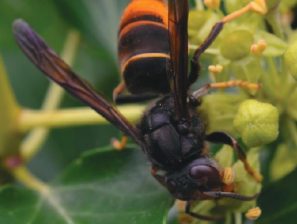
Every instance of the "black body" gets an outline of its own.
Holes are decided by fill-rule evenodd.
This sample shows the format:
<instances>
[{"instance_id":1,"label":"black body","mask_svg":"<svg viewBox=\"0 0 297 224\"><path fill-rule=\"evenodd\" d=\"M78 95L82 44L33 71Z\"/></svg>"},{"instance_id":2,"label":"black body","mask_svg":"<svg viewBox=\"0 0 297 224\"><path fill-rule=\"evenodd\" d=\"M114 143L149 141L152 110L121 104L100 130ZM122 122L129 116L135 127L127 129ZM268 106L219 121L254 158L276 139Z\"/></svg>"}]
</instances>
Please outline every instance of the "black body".
<instances>
[{"instance_id":1,"label":"black body","mask_svg":"<svg viewBox=\"0 0 297 224\"><path fill-rule=\"evenodd\" d=\"M127 88L131 94L152 94L167 93L171 90L166 75L167 68L166 66L169 62L169 60L165 58L143 58L127 65L123 77L125 81ZM150 72L147 72L147 68L149 68ZM130 75L124 75L128 73ZM154 88L151 87L154 86Z\"/></svg>"},{"instance_id":2,"label":"black body","mask_svg":"<svg viewBox=\"0 0 297 224\"><path fill-rule=\"evenodd\" d=\"M185 121L182 125L175 115L174 99L172 95L167 95L156 101L150 109L146 112L141 121L140 128L146 146L145 150L148 156L154 165L162 169L167 170L177 169L183 166L192 160L200 156L203 151L205 135L205 127L203 122L198 115L195 107L190 108L191 116L190 121Z\"/></svg>"},{"instance_id":3,"label":"black body","mask_svg":"<svg viewBox=\"0 0 297 224\"><path fill-rule=\"evenodd\" d=\"M218 165L208 157L208 153L205 149L205 124L199 116L195 106L189 106L189 120L181 122L177 118L175 111L174 97L171 95L167 95L158 99L144 115L139 126L143 137L144 137L145 146L144 150L156 171L155 178L171 192L175 198L182 200L193 200L199 198L200 191L210 191L214 189L219 189L222 185L220 178L220 174ZM201 173L197 176L197 170Z\"/></svg>"}]
</instances>

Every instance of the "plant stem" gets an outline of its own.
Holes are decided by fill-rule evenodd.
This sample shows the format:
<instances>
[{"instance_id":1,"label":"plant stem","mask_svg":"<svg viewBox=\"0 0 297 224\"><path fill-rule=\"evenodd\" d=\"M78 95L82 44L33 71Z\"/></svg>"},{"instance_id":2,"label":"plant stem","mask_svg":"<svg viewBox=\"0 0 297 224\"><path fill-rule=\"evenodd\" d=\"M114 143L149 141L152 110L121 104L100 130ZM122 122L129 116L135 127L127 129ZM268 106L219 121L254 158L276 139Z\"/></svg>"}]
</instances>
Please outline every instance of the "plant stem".
<instances>
[{"instance_id":1,"label":"plant stem","mask_svg":"<svg viewBox=\"0 0 297 224\"><path fill-rule=\"evenodd\" d=\"M18 149L18 144L20 139L16 140L16 135L17 119L20 113L20 109L17 103L11 87L7 77L8 77L1 56L0 59L0 118L1 122L0 129L0 155L2 156L7 154L11 154Z\"/></svg>"},{"instance_id":2,"label":"plant stem","mask_svg":"<svg viewBox=\"0 0 297 224\"><path fill-rule=\"evenodd\" d=\"M28 160L34 156L37 152L48 136L49 130L45 128L37 128L32 131L22 143L20 147L21 154L23 155L24 160ZM50 111L56 109L60 105L64 91L57 84L51 83L43 103L42 107L42 111ZM79 44L80 36L78 32L73 30L68 33L63 51L61 57L70 65L73 63L77 50Z\"/></svg>"},{"instance_id":3,"label":"plant stem","mask_svg":"<svg viewBox=\"0 0 297 224\"><path fill-rule=\"evenodd\" d=\"M230 212L229 211L226 215L226 217L224 223L225 224L232 224L232 213Z\"/></svg>"},{"instance_id":4,"label":"plant stem","mask_svg":"<svg viewBox=\"0 0 297 224\"><path fill-rule=\"evenodd\" d=\"M281 24L280 23L280 17L278 8L280 8L277 6L269 12L266 16L266 18L271 27L274 34L278 37L284 40L285 39L284 32L284 31Z\"/></svg>"},{"instance_id":5,"label":"plant stem","mask_svg":"<svg viewBox=\"0 0 297 224\"><path fill-rule=\"evenodd\" d=\"M201 0L197 0L195 1L196 9L199 10L204 10L205 8L202 1Z\"/></svg>"},{"instance_id":6,"label":"plant stem","mask_svg":"<svg viewBox=\"0 0 297 224\"><path fill-rule=\"evenodd\" d=\"M91 109L87 107L82 108L64 109L58 110L46 111L42 111L24 110L21 115L19 125L20 131L25 132L38 127L49 128L58 128L72 126L82 125L105 124L110 123L104 118ZM131 122L136 122L139 118L144 110L144 106L136 105L131 106L127 105L118 107L119 111ZM31 156L25 153L23 155L27 157Z\"/></svg>"},{"instance_id":7,"label":"plant stem","mask_svg":"<svg viewBox=\"0 0 297 224\"><path fill-rule=\"evenodd\" d=\"M19 108L14 95L11 87L7 77L8 77L2 58L0 57L0 98L0 102L3 103L4 103L4 105L0 104L4 107L1 110L1 111L6 110L10 112L11 113L12 112L17 113L19 110Z\"/></svg>"},{"instance_id":8,"label":"plant stem","mask_svg":"<svg viewBox=\"0 0 297 224\"><path fill-rule=\"evenodd\" d=\"M24 166L18 166L18 167L11 169L10 172L14 177L14 178L25 186L36 191L45 196L49 194L49 186L48 186L44 183L31 174L29 170Z\"/></svg>"},{"instance_id":9,"label":"plant stem","mask_svg":"<svg viewBox=\"0 0 297 224\"><path fill-rule=\"evenodd\" d=\"M288 130L290 134L290 136L295 145L297 145L297 130L296 125L294 121L288 119L287 122L286 120Z\"/></svg>"},{"instance_id":10,"label":"plant stem","mask_svg":"<svg viewBox=\"0 0 297 224\"><path fill-rule=\"evenodd\" d=\"M239 212L235 212L234 215L235 220L235 224L242 224L242 214Z\"/></svg>"}]
</instances>

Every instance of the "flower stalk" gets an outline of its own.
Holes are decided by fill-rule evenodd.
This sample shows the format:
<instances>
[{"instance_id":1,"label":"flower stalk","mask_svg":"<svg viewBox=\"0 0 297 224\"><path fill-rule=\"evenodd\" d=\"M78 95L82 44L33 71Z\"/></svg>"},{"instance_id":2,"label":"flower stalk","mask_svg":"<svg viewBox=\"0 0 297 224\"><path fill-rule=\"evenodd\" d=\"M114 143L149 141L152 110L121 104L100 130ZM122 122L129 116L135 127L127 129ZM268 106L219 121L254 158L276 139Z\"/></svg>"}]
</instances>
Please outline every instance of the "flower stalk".
<instances>
[{"instance_id":1,"label":"flower stalk","mask_svg":"<svg viewBox=\"0 0 297 224\"><path fill-rule=\"evenodd\" d=\"M87 107L81 107L83 108L64 109L45 111L24 110L21 115L19 123L19 130L22 132L26 132L33 129L38 128L60 128L64 127L84 125L105 124L110 124L107 120L97 113L91 109ZM136 122L141 115L143 110L145 109L144 106L138 105L119 106L118 109L130 122Z\"/></svg>"},{"instance_id":2,"label":"flower stalk","mask_svg":"<svg viewBox=\"0 0 297 224\"><path fill-rule=\"evenodd\" d=\"M39 193L44 196L48 195L50 190L48 186L37 178L24 166L18 166L10 169L10 172L17 181L21 183L28 188L38 192Z\"/></svg>"}]
</instances>

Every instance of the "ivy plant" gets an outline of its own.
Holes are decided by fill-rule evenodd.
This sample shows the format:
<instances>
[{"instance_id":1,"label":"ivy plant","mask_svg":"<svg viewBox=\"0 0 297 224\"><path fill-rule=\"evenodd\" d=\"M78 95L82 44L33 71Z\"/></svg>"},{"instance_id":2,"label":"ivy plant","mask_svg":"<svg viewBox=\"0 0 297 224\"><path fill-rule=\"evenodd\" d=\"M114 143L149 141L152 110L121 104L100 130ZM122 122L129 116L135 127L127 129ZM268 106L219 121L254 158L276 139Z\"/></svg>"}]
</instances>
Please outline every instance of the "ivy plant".
<instances>
[{"instance_id":1,"label":"ivy plant","mask_svg":"<svg viewBox=\"0 0 297 224\"><path fill-rule=\"evenodd\" d=\"M1 121L0 132L0 222L9 224L50 223L72 224L159 223L181 223L185 224L210 223L191 218L184 213L184 203L173 199L150 175L150 164L137 145L129 143L123 152L113 149L110 143L111 138L121 136L120 132L100 116L88 108L83 107L55 85L47 82L20 52L12 36L11 25L14 20L21 17L29 22L61 56L110 100L112 91L118 81L118 68L116 58L117 27L121 12L129 1L104 0L82 1L58 0L12 2L8 0L1 0L0 5L1 20L0 25L0 117ZM242 7L247 13L227 23L219 36L201 58L201 78L193 86L193 90L206 83L236 82L239 87L214 90L203 98L199 111L207 125L207 132L225 131L236 137L247 152L249 163L262 174L263 180L260 184L249 176L230 148L226 146L209 146L212 155L222 167L228 167L234 175L232 191L248 195L260 193L258 199L250 202L240 202L232 200L202 201L195 203L193 210L206 215L222 215L226 219L218 223L249 223L258 218L261 223L295 223L297 193L293 190L296 178L297 152L297 88L296 80L297 68L295 64L297 45L295 39L296 12L297 1L233 0L191 0L188 31L189 35L189 56L200 45L216 22ZM127 105L117 107L131 122L136 123L147 105ZM245 88L252 83L258 88Z\"/></svg>"}]
</instances>

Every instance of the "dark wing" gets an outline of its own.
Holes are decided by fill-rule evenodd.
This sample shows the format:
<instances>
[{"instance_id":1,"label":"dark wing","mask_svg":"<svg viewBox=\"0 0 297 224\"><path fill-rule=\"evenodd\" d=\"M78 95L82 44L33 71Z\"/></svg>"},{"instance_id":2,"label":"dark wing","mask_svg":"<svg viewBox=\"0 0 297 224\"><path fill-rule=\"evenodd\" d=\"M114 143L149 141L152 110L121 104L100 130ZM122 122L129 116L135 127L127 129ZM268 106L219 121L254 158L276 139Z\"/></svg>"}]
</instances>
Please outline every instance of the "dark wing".
<instances>
[{"instance_id":1,"label":"dark wing","mask_svg":"<svg viewBox=\"0 0 297 224\"><path fill-rule=\"evenodd\" d=\"M188 118L187 100L188 80L188 35L187 31L188 25L188 12L189 8L188 4L188 0L168 0L169 18L169 27L171 60L172 62L172 68L173 76L171 82L171 88L175 98L176 111L178 118Z\"/></svg>"},{"instance_id":2,"label":"dark wing","mask_svg":"<svg viewBox=\"0 0 297 224\"><path fill-rule=\"evenodd\" d=\"M129 123L114 107L99 94L92 89L89 84L79 78L63 60L57 56L57 54L49 48L46 44L31 28L27 23L21 20L14 21L13 28L14 34L17 42L23 51L32 62L44 73L51 79L68 91L70 93L88 105L127 135L132 137L134 141L141 145L143 144L141 136L137 128Z\"/></svg>"}]
</instances>

